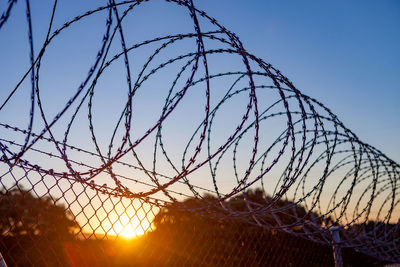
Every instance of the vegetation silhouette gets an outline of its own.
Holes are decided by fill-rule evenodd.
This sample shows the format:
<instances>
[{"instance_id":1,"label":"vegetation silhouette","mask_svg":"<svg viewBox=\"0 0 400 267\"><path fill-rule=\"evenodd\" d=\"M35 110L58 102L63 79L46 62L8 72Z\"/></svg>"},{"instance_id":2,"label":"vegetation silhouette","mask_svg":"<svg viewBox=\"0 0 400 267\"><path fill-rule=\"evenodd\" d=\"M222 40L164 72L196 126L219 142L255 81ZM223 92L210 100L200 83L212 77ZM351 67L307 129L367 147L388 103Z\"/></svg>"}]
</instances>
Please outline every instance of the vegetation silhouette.
<instances>
[{"instance_id":1,"label":"vegetation silhouette","mask_svg":"<svg viewBox=\"0 0 400 267\"><path fill-rule=\"evenodd\" d=\"M103 240L86 240L75 238L80 227L63 205L55 205L53 200L48 197L35 198L32 193L17 187L10 191L1 190L0 199L0 250L9 266L177 266L181 265L206 266L334 266L332 248L278 230L266 230L237 218L231 216L221 217L221 210L214 205L205 205L219 202L216 198L207 194L203 199L189 198L181 202L168 203L155 217L152 226L153 230L134 240L108 240L106 235ZM379 264L376 260L345 248L343 255L345 266L373 266ZM254 206L269 200L260 189L246 191L246 197ZM224 203L237 212L249 209L242 197L235 197ZM316 214L308 214L302 206L294 206L291 211L303 216L305 220L315 220ZM295 222L289 211L278 216L287 224ZM277 224L272 214L264 214L261 219ZM281 200L277 203L277 207L282 207L293 203ZM304 231L300 228L293 227L299 232Z\"/></svg>"},{"instance_id":2,"label":"vegetation silhouette","mask_svg":"<svg viewBox=\"0 0 400 267\"><path fill-rule=\"evenodd\" d=\"M157 214L154 220L155 231L146 234L147 243L156 248L154 252L150 252L153 263L158 260L157 265L184 265L189 258L192 265L204 266L334 266L332 247L315 243L309 240L277 230L267 230L240 220L240 216L236 218L228 217L224 219L215 215L214 219L212 214L217 211L210 209L206 211L200 208L204 206L204 201L218 203L217 199L211 196L205 196L204 200L192 198L187 199L181 203L177 202L169 204ZM293 206L284 213L272 215L267 213L260 217L264 222L268 221L270 225L277 225L275 219L277 215L281 221L287 225L295 222L294 212L305 220L311 220L315 223L322 224L322 220L317 220L317 214L311 213L307 214L305 208L288 201L281 200L276 203L275 208ZM374 259L349 249L343 249L343 255L345 266L373 266L379 263ZM247 190L245 196L250 203L257 204L268 202L269 197L265 196L261 189ZM248 207L242 196L233 198L225 203L231 209L239 212L248 210ZM294 225L291 229L298 232L303 232L302 227ZM197 209L202 212L192 212Z\"/></svg>"},{"instance_id":3,"label":"vegetation silhouette","mask_svg":"<svg viewBox=\"0 0 400 267\"><path fill-rule=\"evenodd\" d=\"M31 191L26 190L19 186L15 185L12 190L1 189L0 194L0 250L4 257L7 264L11 266L39 266L45 263L48 265L61 265L65 263L65 256L63 250L63 243L69 240L73 240L74 231L79 227L65 207L61 204L55 205L53 200L49 197L35 197Z\"/></svg>"}]
</instances>

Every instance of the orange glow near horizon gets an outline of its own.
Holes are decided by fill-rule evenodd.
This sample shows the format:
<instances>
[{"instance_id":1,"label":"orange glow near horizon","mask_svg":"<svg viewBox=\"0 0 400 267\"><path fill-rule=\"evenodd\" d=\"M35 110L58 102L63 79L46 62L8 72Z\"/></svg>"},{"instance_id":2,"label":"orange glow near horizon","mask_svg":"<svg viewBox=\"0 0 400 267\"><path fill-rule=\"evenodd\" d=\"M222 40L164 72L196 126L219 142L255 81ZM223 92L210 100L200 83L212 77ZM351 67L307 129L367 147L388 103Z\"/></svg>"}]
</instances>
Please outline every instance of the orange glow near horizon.
<instances>
[{"instance_id":1,"label":"orange glow near horizon","mask_svg":"<svg viewBox=\"0 0 400 267\"><path fill-rule=\"evenodd\" d=\"M109 237L111 239L123 239L128 240L137 238L154 229L153 221L156 215L159 211L159 208L147 203L143 203L140 199L130 199L112 198L102 199L93 198L91 205L87 205L83 208L83 212L79 210L80 206L73 207L73 213L78 215L74 218L82 227L79 236L82 235L83 239L89 238L100 239Z\"/></svg>"},{"instance_id":2,"label":"orange glow near horizon","mask_svg":"<svg viewBox=\"0 0 400 267\"><path fill-rule=\"evenodd\" d=\"M95 231L98 234L110 236L110 237L121 238L128 240L136 238L141 236L152 229L151 222L147 219L151 218L145 218L140 221L136 214L135 216L131 217L126 213L122 213L121 215L117 216L116 215L112 216L112 215L107 218L110 220L106 220L101 223L102 227L97 228Z\"/></svg>"},{"instance_id":3,"label":"orange glow near horizon","mask_svg":"<svg viewBox=\"0 0 400 267\"><path fill-rule=\"evenodd\" d=\"M123 225L119 222L118 222L114 225L113 229L107 234L113 235L127 239L132 239L139 236L143 235L145 232L141 226L140 224L134 226L132 223L129 223L125 225Z\"/></svg>"}]
</instances>

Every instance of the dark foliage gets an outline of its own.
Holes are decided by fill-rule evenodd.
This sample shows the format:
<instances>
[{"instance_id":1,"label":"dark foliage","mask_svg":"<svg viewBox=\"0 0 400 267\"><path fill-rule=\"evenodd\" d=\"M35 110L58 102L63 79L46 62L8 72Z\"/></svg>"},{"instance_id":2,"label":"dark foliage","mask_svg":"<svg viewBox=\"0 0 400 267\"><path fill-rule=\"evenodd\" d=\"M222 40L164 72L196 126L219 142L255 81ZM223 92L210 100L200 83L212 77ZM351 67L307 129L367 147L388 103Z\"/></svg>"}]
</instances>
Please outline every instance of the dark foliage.
<instances>
[{"instance_id":1,"label":"dark foliage","mask_svg":"<svg viewBox=\"0 0 400 267\"><path fill-rule=\"evenodd\" d=\"M193 264L199 266L334 266L333 253L331 246L318 244L308 240L281 231L271 230L265 230L255 225L251 225L236 218L215 219L197 212L192 212L189 208L195 210L203 205L202 200L192 198L180 203L173 203L166 207L156 216L154 223L156 230L148 234L146 238L150 248L148 254L153 255L150 262L157 262L157 265L170 265L174 266L185 265L188 260ZM345 266L373 266L379 263L375 260L346 248L343 252ZM287 224L294 222L291 212L310 220L316 217L314 213L307 217L304 207L295 206L284 214L278 214L279 218ZM267 199L260 190L246 192L246 198L254 203L265 203ZM234 198L225 204L237 211L243 211L247 209L245 202L240 198ZM269 219L272 226L275 222L270 214L264 214L262 218L265 222ZM276 205L282 207L292 203L281 201ZM207 201L213 201L213 197L207 197ZM208 210L210 214L216 211Z\"/></svg>"},{"instance_id":2,"label":"dark foliage","mask_svg":"<svg viewBox=\"0 0 400 267\"><path fill-rule=\"evenodd\" d=\"M117 240L73 240L71 235L76 224L64 210L64 207L56 205L48 198L35 198L28 192L20 189L7 192L2 191L0 205L2 211L1 224L0 250L9 266L189 266L334 266L332 247L315 243L281 231L267 230L231 217L213 217L218 209L214 208L204 209L205 201L210 203L217 200L207 195L204 200L189 198L182 202L171 203L159 212L153 222L154 230L141 237L131 241ZM343 249L344 266L375 266L379 263L373 259L348 249ZM247 198L256 204L267 200L260 190L247 191ZM226 204L238 211L246 211L246 203L239 198L233 198ZM297 215L302 214L308 219L304 208L297 206L292 209ZM287 217L280 215L281 219L291 223L292 217L289 211ZM262 219L273 223L272 216L266 213ZM278 202L278 206L287 206L290 202Z\"/></svg>"},{"instance_id":3,"label":"dark foliage","mask_svg":"<svg viewBox=\"0 0 400 267\"><path fill-rule=\"evenodd\" d=\"M40 266L45 263L48 265L63 265L65 261L63 249L63 244L67 241L73 239L73 231L78 226L71 216L62 205L55 205L53 201L48 197L37 198L30 192L19 187L8 191L2 189L0 193L0 250L9 266L32 266L30 265Z\"/></svg>"},{"instance_id":4,"label":"dark foliage","mask_svg":"<svg viewBox=\"0 0 400 267\"><path fill-rule=\"evenodd\" d=\"M61 205L55 205L53 201L48 197L37 198L32 195L32 193L22 189L15 189L8 191L4 190L0 191L0 212L2 216L0 218L0 234L3 236L9 236L18 237L27 236L34 237L32 236L52 237L57 236L64 239L71 237L74 227L77 226L72 217L65 209L65 207Z\"/></svg>"}]
</instances>

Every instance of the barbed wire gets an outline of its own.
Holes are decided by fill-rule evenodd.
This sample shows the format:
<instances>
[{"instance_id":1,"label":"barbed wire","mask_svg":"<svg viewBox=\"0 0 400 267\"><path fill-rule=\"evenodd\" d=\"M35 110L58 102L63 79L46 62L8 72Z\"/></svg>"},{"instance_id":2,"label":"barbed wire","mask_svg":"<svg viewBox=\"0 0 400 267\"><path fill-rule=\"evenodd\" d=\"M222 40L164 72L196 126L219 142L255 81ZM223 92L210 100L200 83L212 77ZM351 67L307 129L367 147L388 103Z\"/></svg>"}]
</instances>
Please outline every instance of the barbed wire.
<instances>
[{"instance_id":1,"label":"barbed wire","mask_svg":"<svg viewBox=\"0 0 400 267\"><path fill-rule=\"evenodd\" d=\"M84 12L55 29L53 23L57 15L57 1L54 2L45 40L39 49L34 49L35 30L32 26L31 3L26 0L26 17L28 26L29 62L23 75L1 102L0 111L5 115L19 91L25 90L24 83L30 73L30 108L27 127L17 126L18 116L10 115L0 123L2 135L0 142L2 173L0 183L6 188L9 180L30 182L29 175L34 172L43 177L51 176L58 180L67 180L71 185L77 183L106 196L135 199L161 207L186 197L193 197L204 200L202 206L195 207L181 203L182 209L220 218L234 217L269 230L277 229L321 243L332 243L331 229L338 226L341 230L341 247L349 247L383 260L399 261L400 241L400 203L399 188L400 165L375 148L363 142L337 118L333 112L317 100L302 93L278 70L268 63L246 51L240 39L216 20L194 6L192 1L169 0L165 1L186 11L193 23L194 33L166 35L131 44L127 36L130 31L124 23L139 5L149 5L152 1L108 1L106 5ZM47 50L68 29L89 16L104 13L105 28L93 62L80 85L72 90L66 103L58 108L54 117L47 116L43 99L48 94L40 83ZM99 95L101 78L120 61L124 62L122 70L126 73L126 97L121 104L118 119L107 125L112 134L108 144L103 145L103 134L96 130L96 113L95 96ZM140 121L151 120L145 116L146 110L136 109L141 94L145 94L150 82L165 79L164 73L173 78L169 87L163 82L164 89L151 97L158 100L163 94L156 121L140 133ZM10 0L0 19L0 34L12 16L17 1ZM248 190L261 186L265 204L252 200ZM89 134L84 149L72 136L72 131ZM238 211L231 205L236 198L245 201L247 210ZM182 151L167 146L170 141L184 145ZM15 178L13 169L22 169L22 179ZM133 56L142 55L148 54L142 65ZM241 62L227 66L220 66L224 60ZM49 166L43 158L55 160L54 166ZM179 130L187 138L173 137ZM178 130L171 126L177 121L182 127ZM83 113L88 118L85 123L79 118ZM238 114L240 103L244 107L242 113ZM69 201L63 193L59 200ZM186 46L187 52L179 51L181 46ZM204 194L212 194L215 198L211 199Z\"/></svg>"}]
</instances>

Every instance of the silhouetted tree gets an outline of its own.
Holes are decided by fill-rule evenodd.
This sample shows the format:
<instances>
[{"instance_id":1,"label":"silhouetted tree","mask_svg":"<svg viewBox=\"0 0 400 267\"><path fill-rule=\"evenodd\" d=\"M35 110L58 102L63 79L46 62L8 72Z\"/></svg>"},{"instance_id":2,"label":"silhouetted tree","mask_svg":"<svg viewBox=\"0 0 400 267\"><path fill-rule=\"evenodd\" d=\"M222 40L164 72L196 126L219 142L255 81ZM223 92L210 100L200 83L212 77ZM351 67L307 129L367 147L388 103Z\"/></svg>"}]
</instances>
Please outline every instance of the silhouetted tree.
<instances>
[{"instance_id":1,"label":"silhouetted tree","mask_svg":"<svg viewBox=\"0 0 400 267\"><path fill-rule=\"evenodd\" d=\"M65 263L63 247L63 242L73 239L73 233L78 225L74 220L71 214L65 210L64 205L56 204L49 196L37 198L30 192L18 186L14 186L14 189L10 190L1 189L0 194L0 249L7 262L10 266L17 265L25 266L28 265L35 265L39 266L45 263L59 265Z\"/></svg>"},{"instance_id":2,"label":"silhouetted tree","mask_svg":"<svg viewBox=\"0 0 400 267\"><path fill-rule=\"evenodd\" d=\"M217 204L218 200L211 196L207 196L203 199L189 198L181 202L170 203L157 214L154 220L155 230L145 237L143 254L151 255L143 265L152 264L163 266L192 264L202 266L334 266L332 248L328 245L322 245L282 231L264 229L254 224L241 220L241 216L234 217L230 216L224 216L224 211L211 203ZM311 220L315 224L322 224L316 213L307 212L305 208L288 201L280 200L274 204L274 208L290 207L283 212L274 214L267 212L262 213L257 217L272 226L277 224L274 216L278 216L280 221L286 224L295 223L300 217L302 221ZM248 211L248 205L255 209L272 200L263 194L261 189L247 191L245 195L250 204L245 202L242 196L235 197L223 204L235 211ZM370 266L376 263L375 260L349 250L344 250L345 266ZM297 232L303 231L301 227L295 227Z\"/></svg>"},{"instance_id":3,"label":"silhouetted tree","mask_svg":"<svg viewBox=\"0 0 400 267\"><path fill-rule=\"evenodd\" d=\"M53 201L48 197L37 198L32 195L32 193L22 189L14 189L9 191L3 190L0 191L0 232L2 236L7 235L17 237L21 237L25 235L32 236L42 236L52 237L57 236L63 238L69 238L77 225L70 214L65 211L65 207L61 205L55 205Z\"/></svg>"},{"instance_id":4,"label":"silhouetted tree","mask_svg":"<svg viewBox=\"0 0 400 267\"><path fill-rule=\"evenodd\" d=\"M267 230L243 220L243 216L232 217L227 215L219 205L218 199L208 194L203 199L189 198L183 201L167 204L155 217L153 222L154 230L131 242L118 240L73 240L71 234L77 225L62 205L57 205L48 197L36 198L28 191L15 189L10 191L1 190L0 199L0 250L10 266L172 266L330 266L334 266L331 246L318 244L284 232L275 230ZM254 209L271 200L260 190L246 191L246 197L252 204L246 203L242 197L235 197L223 204L237 212L248 210L248 204ZM285 212L277 215L284 223L294 223L296 216L318 223L317 214L307 213L304 207L298 206L288 201L275 202L275 207L292 207ZM372 259L351 250L343 250L345 266L371 266L378 263ZM271 214L264 212L258 217L272 225L276 222ZM302 232L302 228L295 230Z\"/></svg>"}]
</instances>

